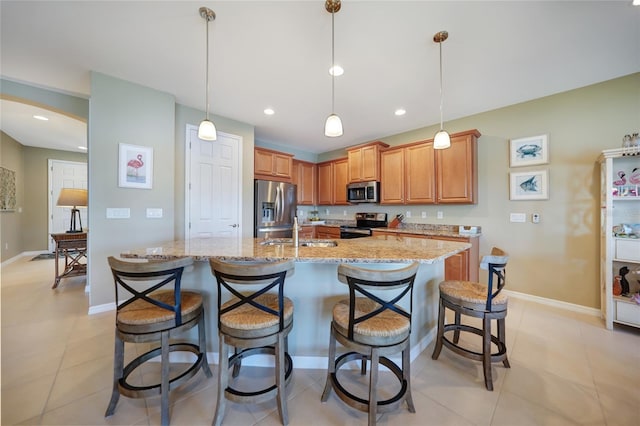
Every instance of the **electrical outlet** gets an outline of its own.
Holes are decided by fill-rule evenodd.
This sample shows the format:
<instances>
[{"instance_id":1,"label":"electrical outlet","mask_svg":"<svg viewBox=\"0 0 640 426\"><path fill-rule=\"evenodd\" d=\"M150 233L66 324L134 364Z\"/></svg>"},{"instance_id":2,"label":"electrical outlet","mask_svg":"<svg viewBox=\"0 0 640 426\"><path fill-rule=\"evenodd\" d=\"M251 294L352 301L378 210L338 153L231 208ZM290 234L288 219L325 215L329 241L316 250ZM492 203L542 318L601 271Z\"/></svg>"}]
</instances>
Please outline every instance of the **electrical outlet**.
<instances>
[{"instance_id":1,"label":"electrical outlet","mask_svg":"<svg viewBox=\"0 0 640 426\"><path fill-rule=\"evenodd\" d=\"M327 215L331 214L330 213L329 209L325 209L325 214Z\"/></svg>"},{"instance_id":2,"label":"electrical outlet","mask_svg":"<svg viewBox=\"0 0 640 426\"><path fill-rule=\"evenodd\" d=\"M409 211L407 211L405 215L406 218L411 218L411 212Z\"/></svg>"},{"instance_id":3,"label":"electrical outlet","mask_svg":"<svg viewBox=\"0 0 640 426\"><path fill-rule=\"evenodd\" d=\"M427 214L424 210L422 213L421 211L421 216L423 219L427 217Z\"/></svg>"},{"instance_id":4,"label":"electrical outlet","mask_svg":"<svg viewBox=\"0 0 640 426\"><path fill-rule=\"evenodd\" d=\"M438 211L437 214L437 219L443 219L443 213L442 211Z\"/></svg>"},{"instance_id":5,"label":"electrical outlet","mask_svg":"<svg viewBox=\"0 0 640 426\"><path fill-rule=\"evenodd\" d=\"M347 216L347 212L345 209L343 212L343 216Z\"/></svg>"}]
</instances>

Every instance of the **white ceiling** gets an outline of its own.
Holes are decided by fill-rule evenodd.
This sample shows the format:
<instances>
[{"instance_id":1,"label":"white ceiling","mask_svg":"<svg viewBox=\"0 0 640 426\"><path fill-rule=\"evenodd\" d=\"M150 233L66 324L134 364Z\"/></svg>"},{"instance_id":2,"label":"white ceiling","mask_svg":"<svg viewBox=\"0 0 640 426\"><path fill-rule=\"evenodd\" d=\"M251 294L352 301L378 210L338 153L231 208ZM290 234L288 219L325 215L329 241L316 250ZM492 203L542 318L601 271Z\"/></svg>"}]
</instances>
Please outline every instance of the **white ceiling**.
<instances>
[{"instance_id":1,"label":"white ceiling","mask_svg":"<svg viewBox=\"0 0 640 426\"><path fill-rule=\"evenodd\" d=\"M257 140L319 153L438 123L439 119L439 52L432 35L441 30L449 31L449 38L443 45L444 120L450 120L589 85L640 71L640 7L631 6L631 1L369 1L343 0L341 9L335 16L335 58L346 70L335 82L335 111L344 122L344 136L330 139L323 135L324 120L331 112L331 78L327 71L331 62L331 18L322 0L282 1L0 1L0 74L5 78L89 98L91 70L173 94L178 103L204 111L205 95L205 22L198 14L199 6L211 7L218 16L210 25L211 41L211 112L254 125ZM1 101L3 130L25 145L48 146L55 131L34 131L33 121L23 122L14 102ZM402 107L408 111L403 117L394 116L394 109ZM86 138L86 130L76 125L75 134ZM277 111L272 117L262 114L267 106ZM77 150L76 140L67 148Z\"/></svg>"}]
</instances>

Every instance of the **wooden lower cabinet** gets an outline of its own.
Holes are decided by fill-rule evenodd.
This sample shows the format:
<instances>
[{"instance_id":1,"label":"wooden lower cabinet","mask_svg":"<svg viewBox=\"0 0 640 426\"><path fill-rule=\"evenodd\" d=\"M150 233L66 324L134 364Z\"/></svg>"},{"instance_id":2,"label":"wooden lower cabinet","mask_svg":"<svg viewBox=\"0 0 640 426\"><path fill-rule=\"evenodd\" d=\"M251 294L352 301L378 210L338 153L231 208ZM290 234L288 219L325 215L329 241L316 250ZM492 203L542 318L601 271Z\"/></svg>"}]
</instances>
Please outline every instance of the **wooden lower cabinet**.
<instances>
[{"instance_id":1,"label":"wooden lower cabinet","mask_svg":"<svg viewBox=\"0 0 640 426\"><path fill-rule=\"evenodd\" d=\"M298 234L300 239L311 239L315 238L315 230L316 226L310 225L302 225L299 229L299 234Z\"/></svg>"},{"instance_id":2,"label":"wooden lower cabinet","mask_svg":"<svg viewBox=\"0 0 640 426\"><path fill-rule=\"evenodd\" d=\"M315 238L322 239L340 239L340 227L336 226L315 225Z\"/></svg>"},{"instance_id":3,"label":"wooden lower cabinet","mask_svg":"<svg viewBox=\"0 0 640 426\"><path fill-rule=\"evenodd\" d=\"M479 239L466 237L449 237L396 232L391 230L377 230L373 229L373 236L382 235L404 236L408 237L430 239L445 241L472 243L472 247L462 252L449 257L445 261L445 280L458 280L479 282Z\"/></svg>"}]
</instances>

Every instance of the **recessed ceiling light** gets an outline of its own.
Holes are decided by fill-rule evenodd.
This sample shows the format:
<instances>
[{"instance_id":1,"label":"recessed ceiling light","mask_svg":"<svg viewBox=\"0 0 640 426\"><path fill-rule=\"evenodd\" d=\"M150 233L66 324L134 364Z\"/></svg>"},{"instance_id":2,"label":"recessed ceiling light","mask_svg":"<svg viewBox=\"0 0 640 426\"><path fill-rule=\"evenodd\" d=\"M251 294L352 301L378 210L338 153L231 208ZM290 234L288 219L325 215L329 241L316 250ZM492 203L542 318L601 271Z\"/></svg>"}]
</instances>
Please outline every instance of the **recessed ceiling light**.
<instances>
[{"instance_id":1,"label":"recessed ceiling light","mask_svg":"<svg viewBox=\"0 0 640 426\"><path fill-rule=\"evenodd\" d=\"M47 117L39 115L33 115L33 118L39 120L44 121L48 121L49 119Z\"/></svg>"},{"instance_id":2,"label":"recessed ceiling light","mask_svg":"<svg viewBox=\"0 0 640 426\"><path fill-rule=\"evenodd\" d=\"M394 114L397 116L401 116L406 114L406 110L401 108L399 108L395 110Z\"/></svg>"},{"instance_id":3,"label":"recessed ceiling light","mask_svg":"<svg viewBox=\"0 0 640 426\"><path fill-rule=\"evenodd\" d=\"M329 68L329 74L335 76L339 76L343 74L344 73L344 69L339 65L335 65Z\"/></svg>"},{"instance_id":4,"label":"recessed ceiling light","mask_svg":"<svg viewBox=\"0 0 640 426\"><path fill-rule=\"evenodd\" d=\"M87 150L87 147L85 146L78 146L78 149L83 150Z\"/></svg>"},{"instance_id":5,"label":"recessed ceiling light","mask_svg":"<svg viewBox=\"0 0 640 426\"><path fill-rule=\"evenodd\" d=\"M274 115L275 111L271 108L267 108L265 109L264 110L264 114L269 115Z\"/></svg>"}]
</instances>

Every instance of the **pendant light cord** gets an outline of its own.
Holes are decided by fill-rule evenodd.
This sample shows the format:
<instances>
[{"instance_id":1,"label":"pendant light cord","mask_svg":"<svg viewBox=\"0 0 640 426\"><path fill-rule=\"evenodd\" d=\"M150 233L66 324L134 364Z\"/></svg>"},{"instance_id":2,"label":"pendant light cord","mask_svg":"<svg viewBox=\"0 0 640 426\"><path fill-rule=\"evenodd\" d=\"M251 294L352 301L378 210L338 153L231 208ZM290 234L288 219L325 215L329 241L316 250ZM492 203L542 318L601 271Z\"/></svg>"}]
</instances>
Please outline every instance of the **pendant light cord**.
<instances>
[{"instance_id":1,"label":"pendant light cord","mask_svg":"<svg viewBox=\"0 0 640 426\"><path fill-rule=\"evenodd\" d=\"M206 119L209 120L209 21L208 17L205 17L206 25L206 82L206 94L205 98L206 106Z\"/></svg>"},{"instance_id":2,"label":"pendant light cord","mask_svg":"<svg viewBox=\"0 0 640 426\"><path fill-rule=\"evenodd\" d=\"M332 11L332 62L331 66L332 72L331 71L332 79L332 114L336 113L335 112L335 71L336 73L335 66L335 54L334 31L334 18L335 12Z\"/></svg>"},{"instance_id":3,"label":"pendant light cord","mask_svg":"<svg viewBox=\"0 0 640 426\"><path fill-rule=\"evenodd\" d=\"M442 73L442 41L439 42L440 70L440 129L442 132L443 128L443 94Z\"/></svg>"}]
</instances>

